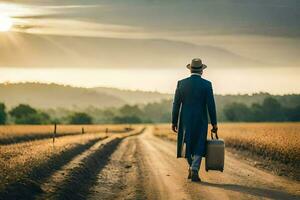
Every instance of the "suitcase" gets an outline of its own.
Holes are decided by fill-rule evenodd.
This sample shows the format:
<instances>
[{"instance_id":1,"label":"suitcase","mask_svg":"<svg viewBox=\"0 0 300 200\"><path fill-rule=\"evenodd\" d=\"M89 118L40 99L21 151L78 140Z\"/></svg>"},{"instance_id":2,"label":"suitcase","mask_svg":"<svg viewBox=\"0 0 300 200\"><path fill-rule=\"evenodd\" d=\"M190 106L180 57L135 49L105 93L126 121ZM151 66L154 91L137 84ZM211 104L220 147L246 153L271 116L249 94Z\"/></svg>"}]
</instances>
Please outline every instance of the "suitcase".
<instances>
[{"instance_id":1,"label":"suitcase","mask_svg":"<svg viewBox=\"0 0 300 200\"><path fill-rule=\"evenodd\" d=\"M211 170L217 170L223 172L224 168L225 149L225 145L224 140L218 138L218 136L216 133L216 138L213 137L213 133L211 131L211 139L208 139L207 142L206 150L205 163L205 167L206 171Z\"/></svg>"}]
</instances>

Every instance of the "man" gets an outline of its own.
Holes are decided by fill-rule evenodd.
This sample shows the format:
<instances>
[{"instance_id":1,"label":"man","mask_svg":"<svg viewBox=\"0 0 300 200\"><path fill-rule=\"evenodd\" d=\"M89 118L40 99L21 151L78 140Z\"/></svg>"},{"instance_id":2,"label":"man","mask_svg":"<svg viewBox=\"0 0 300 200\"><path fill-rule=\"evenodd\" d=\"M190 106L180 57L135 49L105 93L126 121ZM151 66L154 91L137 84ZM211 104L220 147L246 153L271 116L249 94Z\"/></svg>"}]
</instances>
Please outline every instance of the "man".
<instances>
[{"instance_id":1,"label":"man","mask_svg":"<svg viewBox=\"0 0 300 200\"><path fill-rule=\"evenodd\" d=\"M196 182L201 181L198 174L201 163L201 159L205 156L208 122L207 109L209 114L213 132L217 133L218 128L217 125L216 110L211 81L210 82L202 78L203 70L208 67L202 63L201 59L195 58L187 67L191 72L191 76L182 80L178 81L173 104L172 117L172 129L174 132L178 132L177 149L177 157L186 157L189 165L188 178ZM184 150L186 155L182 155Z\"/></svg>"}]
</instances>

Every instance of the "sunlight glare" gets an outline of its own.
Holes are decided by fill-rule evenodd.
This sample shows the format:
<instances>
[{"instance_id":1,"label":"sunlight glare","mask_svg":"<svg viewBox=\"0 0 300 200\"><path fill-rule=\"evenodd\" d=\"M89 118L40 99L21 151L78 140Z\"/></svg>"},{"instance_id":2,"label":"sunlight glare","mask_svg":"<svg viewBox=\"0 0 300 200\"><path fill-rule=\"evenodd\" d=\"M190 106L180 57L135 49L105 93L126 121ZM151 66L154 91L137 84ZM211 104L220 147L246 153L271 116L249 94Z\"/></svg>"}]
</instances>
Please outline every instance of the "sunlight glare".
<instances>
[{"instance_id":1,"label":"sunlight glare","mask_svg":"<svg viewBox=\"0 0 300 200\"><path fill-rule=\"evenodd\" d=\"M6 16L0 15L0 32L6 32L10 30L13 24L12 19L10 17Z\"/></svg>"}]
</instances>

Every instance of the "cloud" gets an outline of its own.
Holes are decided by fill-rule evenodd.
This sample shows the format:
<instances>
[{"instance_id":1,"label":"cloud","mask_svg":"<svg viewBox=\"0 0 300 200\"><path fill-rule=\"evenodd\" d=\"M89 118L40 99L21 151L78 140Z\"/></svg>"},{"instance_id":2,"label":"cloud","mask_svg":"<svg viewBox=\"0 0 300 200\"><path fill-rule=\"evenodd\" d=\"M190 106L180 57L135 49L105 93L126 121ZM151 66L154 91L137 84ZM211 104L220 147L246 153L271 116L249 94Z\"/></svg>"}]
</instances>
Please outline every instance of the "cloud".
<instances>
[{"instance_id":1,"label":"cloud","mask_svg":"<svg viewBox=\"0 0 300 200\"><path fill-rule=\"evenodd\" d=\"M190 43L167 40L155 39L126 39L91 37L40 35L19 33L13 35L0 37L1 46L0 47L1 55L0 66L21 67L73 67L96 68L158 68L175 68L179 66L184 66L192 57L200 57L204 59L207 64L217 68L228 67L239 67L260 66L267 65L267 63L251 58L244 57L222 48L209 45L195 45Z\"/></svg>"},{"instance_id":2,"label":"cloud","mask_svg":"<svg viewBox=\"0 0 300 200\"><path fill-rule=\"evenodd\" d=\"M50 19L44 20L28 19L19 23L15 22L13 31L20 32L24 32L34 34L52 35L73 36L98 37L124 38L133 38L138 37L138 35L142 33L140 28L127 26L124 25L106 24L97 23L78 20L66 19Z\"/></svg>"},{"instance_id":3,"label":"cloud","mask_svg":"<svg viewBox=\"0 0 300 200\"><path fill-rule=\"evenodd\" d=\"M18 32L11 35L10 40L6 41L6 46L2 44L1 50L6 53L15 48L14 44L18 43L16 51L20 57L20 61L8 61L9 55L1 61L3 66L23 66L31 66L73 66L98 67L121 65L127 67L135 65L134 53L146 67L153 65L157 67L165 66L170 57L176 57L174 62L169 65L175 66L194 56L208 55L205 48L194 52L189 49L207 46L214 48L215 55L206 56L214 65L219 66L213 59L218 56L220 48L227 53L228 59L224 59L219 65L241 67L248 66L248 67L259 66L265 67L282 65L300 67L299 54L300 35L299 12L298 13L299 3L291 0L283 1L260 0L246 1L168 1L139 1L135 0L129 1L89 1L90 5L83 0L63 1L28 1L24 4L0 4L0 10L13 18L15 24L13 31ZM126 61L115 64L109 62L116 57ZM28 48L27 54L17 49L21 47ZM36 60L28 61L27 56ZM167 49L166 41L170 44ZM100 56L94 52L101 52ZM46 51L45 55L39 52ZM165 58L160 55L170 56ZM134 58L125 58L130 56Z\"/></svg>"},{"instance_id":4,"label":"cloud","mask_svg":"<svg viewBox=\"0 0 300 200\"><path fill-rule=\"evenodd\" d=\"M226 1L222 0L206 1L194 1L190 0L184 1L169 0L161 1L146 1L134 0L130 1L126 0L120 1L90 1L80 0L64 1L52 0L50 1L18 1L26 4L2 4L0 10L12 16L20 18L26 18L30 17L36 19L59 18L85 21L103 24L113 24L134 27L142 27L144 30L158 32L172 32L193 31L198 34L203 35L213 34L214 35L242 34L263 35L286 37L300 37L300 25L298 21L300 14L298 11L300 7L299 1L291 0L280 1L278 0Z\"/></svg>"}]
</instances>

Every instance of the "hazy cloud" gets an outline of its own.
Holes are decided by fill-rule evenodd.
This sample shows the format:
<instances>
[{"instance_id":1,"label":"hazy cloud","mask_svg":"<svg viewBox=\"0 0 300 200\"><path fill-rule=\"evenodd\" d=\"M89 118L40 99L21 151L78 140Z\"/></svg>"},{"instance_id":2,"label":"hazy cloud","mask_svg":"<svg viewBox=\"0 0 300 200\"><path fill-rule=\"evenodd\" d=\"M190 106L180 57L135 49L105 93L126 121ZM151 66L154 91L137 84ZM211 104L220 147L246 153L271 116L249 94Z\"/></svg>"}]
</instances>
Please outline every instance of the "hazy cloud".
<instances>
[{"instance_id":1,"label":"hazy cloud","mask_svg":"<svg viewBox=\"0 0 300 200\"><path fill-rule=\"evenodd\" d=\"M296 0L287 0L283 1L275 0L257 0L247 1L225 0L209 0L198 1L188 0L184 1L172 0L156 0L133 0L129 1L123 0L117 0L113 1L105 0L79 0L65 1L51 0L49 1L14 1L24 3L14 9L13 5L5 9L5 6L0 6L0 10L5 13L9 12L16 17L22 17L31 16L35 18L48 16L49 17L58 17L75 19L104 24L114 24L135 27L143 27L146 31L166 32L175 33L189 30L202 35L212 34L216 35L223 34L251 34L266 35L288 37L300 37L300 25L299 21L300 15L300 3Z\"/></svg>"},{"instance_id":2,"label":"hazy cloud","mask_svg":"<svg viewBox=\"0 0 300 200\"><path fill-rule=\"evenodd\" d=\"M14 40L12 33L9 41L1 45L2 53L2 66L22 66L20 61L8 61L10 50L16 48L17 53L21 58L25 57L19 47L23 45L31 46L32 52L27 54L36 61L24 62L23 66L57 66L64 65L74 66L75 64L88 62L90 67L114 66L114 64L106 61L113 60L115 55L123 58L122 53L132 57L135 53L144 59L153 59L146 65L161 67L165 61L161 56L156 57L155 52L160 52L171 57L177 53L184 55L171 65L175 66L194 55L206 58L217 66L234 66L238 67L251 66L271 67L276 66L285 66L299 67L300 22L299 1L293 0L280 1L276 0L258 0L248 1L226 0L181 1L177 0L117 0L113 1L107 0L70 0L62 1L56 0L24 1L20 0L13 3L0 3L0 12L10 16L14 19L14 31L24 33L36 34L32 38L27 35L16 34ZM206 46L229 53L229 59L225 59L219 64L215 62L213 58L218 56L218 51L210 55L204 50L193 52L183 50L191 48L192 44L202 47ZM80 59L75 59L78 63L69 63L64 60L70 53L74 55L81 55ZM91 55L97 55L89 49L101 53L106 56L102 60L98 60ZM133 60L127 58L121 65L128 67L133 66ZM132 44L136 44L134 40L145 42L148 46L135 46L131 49ZM168 45L167 52L161 51L165 46L165 41L173 41L172 45ZM36 54L37 49L43 52L52 52L44 55ZM117 45L116 41L125 41ZM84 53L79 49L87 49ZM19 46L14 46L17 41ZM85 52L90 52L87 56ZM144 56L140 54L146 52ZM72 47L73 43L76 47ZM94 62L87 61L89 59Z\"/></svg>"},{"instance_id":3,"label":"hazy cloud","mask_svg":"<svg viewBox=\"0 0 300 200\"><path fill-rule=\"evenodd\" d=\"M225 93L267 91L277 93L300 92L297 87L300 65L300 0L112 0L14 0L0 1L0 13L11 17L14 23L13 32L0 33L0 81L30 81L34 80L64 83L87 86L102 85L135 89L159 90L173 92L177 80L188 74L185 65L194 57L201 57L209 67L204 76L213 81L215 90L219 93Z\"/></svg>"}]
</instances>

